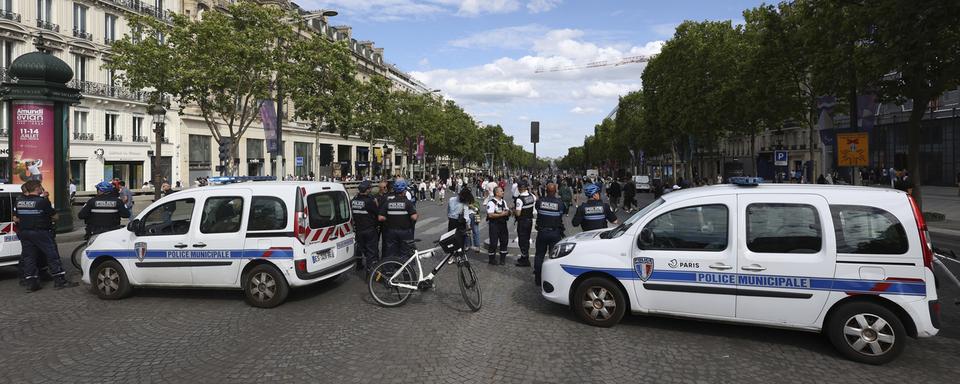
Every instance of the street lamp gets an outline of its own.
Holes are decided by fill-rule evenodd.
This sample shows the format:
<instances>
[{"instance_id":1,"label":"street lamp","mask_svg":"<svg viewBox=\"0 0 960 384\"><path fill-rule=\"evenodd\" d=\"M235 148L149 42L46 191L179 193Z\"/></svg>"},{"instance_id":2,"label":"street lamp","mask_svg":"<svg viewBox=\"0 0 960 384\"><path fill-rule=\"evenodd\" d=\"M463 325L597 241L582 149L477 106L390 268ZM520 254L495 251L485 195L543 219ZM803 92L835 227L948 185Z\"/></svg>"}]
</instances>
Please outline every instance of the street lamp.
<instances>
[{"instance_id":1,"label":"street lamp","mask_svg":"<svg viewBox=\"0 0 960 384\"><path fill-rule=\"evenodd\" d=\"M155 201L159 200L161 196L161 191L162 177L160 169L161 157L161 146L163 138L165 135L165 120L166 110L159 100L157 103L148 107L148 112L153 118L156 146L154 154L154 163L153 167L154 173L154 193Z\"/></svg>"}]
</instances>

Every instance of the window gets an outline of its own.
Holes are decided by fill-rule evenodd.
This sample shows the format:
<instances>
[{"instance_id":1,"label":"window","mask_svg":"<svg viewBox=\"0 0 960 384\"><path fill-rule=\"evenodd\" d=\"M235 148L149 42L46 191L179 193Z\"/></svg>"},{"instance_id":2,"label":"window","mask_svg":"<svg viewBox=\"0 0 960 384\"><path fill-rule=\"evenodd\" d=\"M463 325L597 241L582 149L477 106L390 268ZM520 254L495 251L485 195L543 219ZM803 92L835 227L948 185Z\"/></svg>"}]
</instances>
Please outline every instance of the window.
<instances>
[{"instance_id":1,"label":"window","mask_svg":"<svg viewBox=\"0 0 960 384\"><path fill-rule=\"evenodd\" d=\"M306 143L294 142L294 152L295 158L302 158L302 164L298 164L294 163L294 176L307 176L312 170L312 160L313 158L312 143Z\"/></svg>"},{"instance_id":2,"label":"window","mask_svg":"<svg viewBox=\"0 0 960 384\"><path fill-rule=\"evenodd\" d=\"M812 205L798 204L770 203L757 203L748 205L746 209L747 218L746 227L747 246L750 251L761 253L818 253L822 247L821 227L817 210Z\"/></svg>"},{"instance_id":3,"label":"window","mask_svg":"<svg viewBox=\"0 0 960 384\"><path fill-rule=\"evenodd\" d=\"M837 243L837 252L853 254L902 254L907 252L909 247L905 231L902 225L896 217L887 211L873 207L846 205L831 205L831 211L833 218Z\"/></svg>"},{"instance_id":4,"label":"window","mask_svg":"<svg viewBox=\"0 0 960 384\"><path fill-rule=\"evenodd\" d=\"M108 141L120 141L118 133L117 124L118 115L109 113L105 113L105 122L104 126L105 130L105 139Z\"/></svg>"},{"instance_id":5,"label":"window","mask_svg":"<svg viewBox=\"0 0 960 384\"><path fill-rule=\"evenodd\" d=\"M86 23L87 7L77 3L74 3L73 25L76 32L85 33L86 31Z\"/></svg>"},{"instance_id":6,"label":"window","mask_svg":"<svg viewBox=\"0 0 960 384\"><path fill-rule=\"evenodd\" d=\"M38 11L37 20L46 22L51 23L53 22L52 18L53 10L52 4L52 0L36 0L36 7Z\"/></svg>"},{"instance_id":7,"label":"window","mask_svg":"<svg viewBox=\"0 0 960 384\"><path fill-rule=\"evenodd\" d=\"M79 81L86 81L86 69L87 57L80 55L75 55L75 71L76 75L75 79Z\"/></svg>"},{"instance_id":8,"label":"window","mask_svg":"<svg viewBox=\"0 0 960 384\"><path fill-rule=\"evenodd\" d=\"M11 41L4 40L0 40L0 43L2 43L2 62L4 68L9 68L14 58L14 49L15 43Z\"/></svg>"},{"instance_id":9,"label":"window","mask_svg":"<svg viewBox=\"0 0 960 384\"><path fill-rule=\"evenodd\" d=\"M132 116L132 134L135 141L143 137L142 126L144 117L140 116Z\"/></svg>"},{"instance_id":10,"label":"window","mask_svg":"<svg viewBox=\"0 0 960 384\"><path fill-rule=\"evenodd\" d=\"M265 196L253 196L252 201L248 230L252 231L265 230L282 230L286 228L287 222L287 213L285 205L281 199L275 197Z\"/></svg>"},{"instance_id":11,"label":"window","mask_svg":"<svg viewBox=\"0 0 960 384\"><path fill-rule=\"evenodd\" d=\"M341 192L326 192L310 195L308 198L308 208L310 216L310 228L321 228L344 223L350 220L350 216L349 205L345 194Z\"/></svg>"},{"instance_id":12,"label":"window","mask_svg":"<svg viewBox=\"0 0 960 384\"><path fill-rule=\"evenodd\" d=\"M87 118L88 112L84 111L74 111L74 133L87 133Z\"/></svg>"},{"instance_id":13,"label":"window","mask_svg":"<svg viewBox=\"0 0 960 384\"><path fill-rule=\"evenodd\" d=\"M189 161L190 165L203 166L209 166L211 162L211 136L189 135Z\"/></svg>"},{"instance_id":14,"label":"window","mask_svg":"<svg viewBox=\"0 0 960 384\"><path fill-rule=\"evenodd\" d=\"M720 204L680 208L663 214L652 220L644 227L644 231L648 230L652 232L653 238L652 243L645 245L644 249L665 250L708 251L721 251L727 248L728 238L728 211L727 206Z\"/></svg>"},{"instance_id":15,"label":"window","mask_svg":"<svg viewBox=\"0 0 960 384\"><path fill-rule=\"evenodd\" d=\"M142 221L142 233L137 234L141 236L160 235L182 235L188 233L195 203L194 199L183 199L169 202L155 208L146 215L144 217Z\"/></svg>"},{"instance_id":16,"label":"window","mask_svg":"<svg viewBox=\"0 0 960 384\"><path fill-rule=\"evenodd\" d=\"M207 199L204 205L201 219L200 228L201 233L227 233L238 232L240 229L243 210L243 199L240 197L213 197Z\"/></svg>"},{"instance_id":17,"label":"window","mask_svg":"<svg viewBox=\"0 0 960 384\"><path fill-rule=\"evenodd\" d=\"M247 139L246 144L246 159L264 159L263 143L263 139Z\"/></svg>"},{"instance_id":18,"label":"window","mask_svg":"<svg viewBox=\"0 0 960 384\"><path fill-rule=\"evenodd\" d=\"M13 210L16 205L16 199L22 194L18 193L4 193L0 195L0 222L6 223L12 221Z\"/></svg>"},{"instance_id":19,"label":"window","mask_svg":"<svg viewBox=\"0 0 960 384\"><path fill-rule=\"evenodd\" d=\"M105 17L104 42L108 44L113 43L116 39L116 28L117 16L109 14L106 14Z\"/></svg>"}]
</instances>

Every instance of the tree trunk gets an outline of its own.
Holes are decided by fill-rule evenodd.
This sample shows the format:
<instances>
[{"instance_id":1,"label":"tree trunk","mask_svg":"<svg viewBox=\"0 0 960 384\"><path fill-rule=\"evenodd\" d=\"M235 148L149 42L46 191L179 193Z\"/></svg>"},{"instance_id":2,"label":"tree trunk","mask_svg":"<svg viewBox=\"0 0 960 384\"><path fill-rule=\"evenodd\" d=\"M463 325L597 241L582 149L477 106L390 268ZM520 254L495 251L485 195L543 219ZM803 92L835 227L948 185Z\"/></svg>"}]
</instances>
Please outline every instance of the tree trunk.
<instances>
[{"instance_id":1,"label":"tree trunk","mask_svg":"<svg viewBox=\"0 0 960 384\"><path fill-rule=\"evenodd\" d=\"M922 177L920 167L920 154L921 122L930 98L915 98L907 128L908 132L908 165L909 179L913 184L912 195L918 206L922 210L923 203L921 189Z\"/></svg>"}]
</instances>

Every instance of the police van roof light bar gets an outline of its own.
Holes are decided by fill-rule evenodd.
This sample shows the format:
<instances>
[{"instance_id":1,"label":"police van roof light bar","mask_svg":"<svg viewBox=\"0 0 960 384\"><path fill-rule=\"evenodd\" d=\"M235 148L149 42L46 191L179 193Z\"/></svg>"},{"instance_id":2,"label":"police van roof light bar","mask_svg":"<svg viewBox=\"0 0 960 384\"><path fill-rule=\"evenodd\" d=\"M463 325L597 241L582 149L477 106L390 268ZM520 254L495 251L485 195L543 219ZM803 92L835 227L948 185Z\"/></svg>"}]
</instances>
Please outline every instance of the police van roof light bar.
<instances>
[{"instance_id":1,"label":"police van roof light bar","mask_svg":"<svg viewBox=\"0 0 960 384\"><path fill-rule=\"evenodd\" d=\"M275 181L277 177L271 176L221 176L217 177L212 177L208 178L208 182L212 183L223 184L237 183L241 182L254 181Z\"/></svg>"},{"instance_id":2,"label":"police van roof light bar","mask_svg":"<svg viewBox=\"0 0 960 384\"><path fill-rule=\"evenodd\" d=\"M764 181L762 177L730 177L729 179L730 183L739 186L757 186Z\"/></svg>"}]
</instances>

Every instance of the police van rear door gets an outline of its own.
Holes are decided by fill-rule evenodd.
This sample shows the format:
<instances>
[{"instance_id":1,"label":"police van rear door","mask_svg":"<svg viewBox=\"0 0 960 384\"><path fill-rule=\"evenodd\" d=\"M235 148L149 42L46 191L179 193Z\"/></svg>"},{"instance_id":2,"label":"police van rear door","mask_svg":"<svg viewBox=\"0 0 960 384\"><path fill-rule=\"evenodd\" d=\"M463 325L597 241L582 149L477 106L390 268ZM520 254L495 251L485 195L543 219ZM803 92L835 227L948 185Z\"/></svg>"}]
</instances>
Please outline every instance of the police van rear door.
<instances>
[{"instance_id":1,"label":"police van rear door","mask_svg":"<svg viewBox=\"0 0 960 384\"><path fill-rule=\"evenodd\" d=\"M803 325L814 323L823 309L832 288L836 262L836 244L828 203L822 196L810 194L739 194L738 199L740 213L738 217L739 236L737 318L774 323Z\"/></svg>"},{"instance_id":2,"label":"police van rear door","mask_svg":"<svg viewBox=\"0 0 960 384\"><path fill-rule=\"evenodd\" d=\"M344 191L316 184L306 187L304 202L307 212L308 228L302 236L306 253L306 274L300 278L310 279L315 278L337 271L353 263L354 233L351 222L351 210L349 198Z\"/></svg>"}]
</instances>

